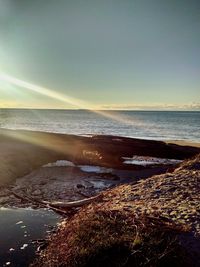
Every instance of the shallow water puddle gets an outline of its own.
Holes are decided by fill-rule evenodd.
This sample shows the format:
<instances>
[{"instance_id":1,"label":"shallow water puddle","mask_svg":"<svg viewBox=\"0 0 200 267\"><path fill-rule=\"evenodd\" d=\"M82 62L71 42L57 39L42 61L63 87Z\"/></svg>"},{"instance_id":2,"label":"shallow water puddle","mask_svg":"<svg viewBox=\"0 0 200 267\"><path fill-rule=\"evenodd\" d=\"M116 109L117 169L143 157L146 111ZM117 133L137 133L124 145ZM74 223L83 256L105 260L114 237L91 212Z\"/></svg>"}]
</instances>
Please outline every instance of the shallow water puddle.
<instances>
[{"instance_id":1,"label":"shallow water puddle","mask_svg":"<svg viewBox=\"0 0 200 267\"><path fill-rule=\"evenodd\" d=\"M41 210L25 209L12 209L0 208L0 266L27 267L31 263L35 256L35 253L37 246L31 241L39 239L44 239L52 228L54 226L59 222L60 216L51 211L42 209Z\"/></svg>"},{"instance_id":2,"label":"shallow water puddle","mask_svg":"<svg viewBox=\"0 0 200 267\"><path fill-rule=\"evenodd\" d=\"M65 160L58 160L55 162L49 163L45 165L43 165L44 168L51 167L75 167L80 169L81 171L91 173L89 172L100 173L112 173L113 169L99 166L87 165L75 165L73 162Z\"/></svg>"},{"instance_id":3,"label":"shallow water puddle","mask_svg":"<svg viewBox=\"0 0 200 267\"><path fill-rule=\"evenodd\" d=\"M104 167L97 166L87 165L80 165L78 166L81 170L81 171L90 173L91 172L98 173L96 174L100 173L98 174L103 173L112 173L113 169Z\"/></svg>"}]
</instances>

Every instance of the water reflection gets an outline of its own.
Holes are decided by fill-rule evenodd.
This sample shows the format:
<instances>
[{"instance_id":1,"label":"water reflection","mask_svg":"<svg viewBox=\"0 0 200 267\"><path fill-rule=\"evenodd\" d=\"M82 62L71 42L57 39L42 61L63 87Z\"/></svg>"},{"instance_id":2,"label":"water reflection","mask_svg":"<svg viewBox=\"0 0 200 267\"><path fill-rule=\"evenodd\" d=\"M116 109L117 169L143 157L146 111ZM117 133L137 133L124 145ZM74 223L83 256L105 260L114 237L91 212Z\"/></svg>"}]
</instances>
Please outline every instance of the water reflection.
<instances>
[{"instance_id":1,"label":"water reflection","mask_svg":"<svg viewBox=\"0 0 200 267\"><path fill-rule=\"evenodd\" d=\"M23 267L27 267L31 263L35 256L36 245L31 241L45 238L49 232L52 227L56 225L57 222L59 222L60 218L59 216L51 211L42 209L41 210L23 209L10 209L0 208L0 266Z\"/></svg>"}]
</instances>

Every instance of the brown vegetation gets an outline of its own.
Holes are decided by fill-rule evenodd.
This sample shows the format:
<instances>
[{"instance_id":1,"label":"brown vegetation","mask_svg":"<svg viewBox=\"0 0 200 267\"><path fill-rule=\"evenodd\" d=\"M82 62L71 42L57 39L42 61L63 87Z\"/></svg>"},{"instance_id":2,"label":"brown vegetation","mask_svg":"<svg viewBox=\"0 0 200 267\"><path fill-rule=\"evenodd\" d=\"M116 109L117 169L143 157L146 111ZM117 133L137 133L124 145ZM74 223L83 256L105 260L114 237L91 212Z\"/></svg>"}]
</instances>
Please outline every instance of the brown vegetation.
<instances>
[{"instance_id":1,"label":"brown vegetation","mask_svg":"<svg viewBox=\"0 0 200 267\"><path fill-rule=\"evenodd\" d=\"M71 222L64 225L65 230L61 229L58 237L53 239L53 243L49 247L42 255L41 260L37 262L35 266L68 266L72 267L81 266L89 267L96 266L174 266L188 266L189 259L186 250L177 243L176 235L187 230L184 226L179 227L173 223L167 222L158 217L144 216L139 217L132 215L124 210L104 210L96 208L93 214L84 213L84 218L82 213L75 217Z\"/></svg>"}]
</instances>

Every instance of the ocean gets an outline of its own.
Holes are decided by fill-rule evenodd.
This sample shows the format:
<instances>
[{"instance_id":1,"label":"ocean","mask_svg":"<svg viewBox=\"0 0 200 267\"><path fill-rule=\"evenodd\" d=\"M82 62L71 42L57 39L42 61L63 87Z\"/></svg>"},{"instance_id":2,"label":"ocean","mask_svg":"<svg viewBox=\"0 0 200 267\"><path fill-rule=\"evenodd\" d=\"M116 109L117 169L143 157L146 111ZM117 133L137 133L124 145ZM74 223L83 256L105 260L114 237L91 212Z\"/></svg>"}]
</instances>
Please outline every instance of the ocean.
<instances>
[{"instance_id":1,"label":"ocean","mask_svg":"<svg viewBox=\"0 0 200 267\"><path fill-rule=\"evenodd\" d=\"M84 110L49 110L27 109L0 109L0 128L15 129L21 129L51 132L80 135L89 135L98 134L122 136L158 140L185 140L189 141L200 142L200 111L192 111L188 112L178 111L98 111L96 112Z\"/></svg>"}]
</instances>

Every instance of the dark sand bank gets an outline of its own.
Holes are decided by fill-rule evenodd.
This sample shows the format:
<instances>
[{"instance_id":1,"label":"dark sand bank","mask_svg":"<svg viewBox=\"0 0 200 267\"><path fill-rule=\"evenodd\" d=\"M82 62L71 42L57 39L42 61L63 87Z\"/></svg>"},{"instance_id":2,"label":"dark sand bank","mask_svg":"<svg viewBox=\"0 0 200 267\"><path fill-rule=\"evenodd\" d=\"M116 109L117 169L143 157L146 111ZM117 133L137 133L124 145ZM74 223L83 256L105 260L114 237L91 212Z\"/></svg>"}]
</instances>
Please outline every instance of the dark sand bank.
<instances>
[{"instance_id":1,"label":"dark sand bank","mask_svg":"<svg viewBox=\"0 0 200 267\"><path fill-rule=\"evenodd\" d=\"M45 164L61 159L69 160L77 164L95 165L119 169L142 169L142 166L138 167L131 165L124 165L122 157L132 157L133 155L150 156L175 159L186 159L200 152L200 148L189 146L181 146L174 144L168 144L158 141L153 141L111 136L97 136L87 137L79 136L48 133L17 130L8 130L0 129L0 185L3 185L29 173L33 170Z\"/></svg>"},{"instance_id":2,"label":"dark sand bank","mask_svg":"<svg viewBox=\"0 0 200 267\"><path fill-rule=\"evenodd\" d=\"M63 221L57 233L50 238L48 248L41 253L40 259L33 266L50 267L87 267L98 266L111 267L122 266L126 267L137 266L153 266L196 267L200 266L200 158L200 154L193 159L185 161L172 172L144 179L133 185L123 185L102 193L101 198L89 205L83 208L70 219Z\"/></svg>"}]
</instances>

